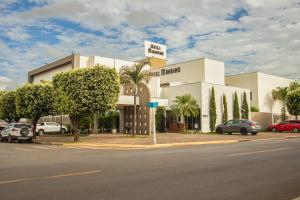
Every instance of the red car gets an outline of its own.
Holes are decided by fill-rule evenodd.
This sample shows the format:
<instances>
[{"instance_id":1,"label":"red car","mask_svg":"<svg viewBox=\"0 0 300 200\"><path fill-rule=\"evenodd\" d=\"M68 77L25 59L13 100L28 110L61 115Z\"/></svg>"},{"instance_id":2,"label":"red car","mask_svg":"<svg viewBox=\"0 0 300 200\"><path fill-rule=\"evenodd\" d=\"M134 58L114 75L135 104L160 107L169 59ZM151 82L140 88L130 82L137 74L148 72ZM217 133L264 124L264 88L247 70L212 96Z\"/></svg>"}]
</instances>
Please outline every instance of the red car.
<instances>
[{"instance_id":1,"label":"red car","mask_svg":"<svg viewBox=\"0 0 300 200\"><path fill-rule=\"evenodd\" d=\"M296 133L300 131L300 120L288 120L290 121L283 122L273 125L270 126L270 128L272 131L273 132L278 132L291 131L295 133Z\"/></svg>"}]
</instances>

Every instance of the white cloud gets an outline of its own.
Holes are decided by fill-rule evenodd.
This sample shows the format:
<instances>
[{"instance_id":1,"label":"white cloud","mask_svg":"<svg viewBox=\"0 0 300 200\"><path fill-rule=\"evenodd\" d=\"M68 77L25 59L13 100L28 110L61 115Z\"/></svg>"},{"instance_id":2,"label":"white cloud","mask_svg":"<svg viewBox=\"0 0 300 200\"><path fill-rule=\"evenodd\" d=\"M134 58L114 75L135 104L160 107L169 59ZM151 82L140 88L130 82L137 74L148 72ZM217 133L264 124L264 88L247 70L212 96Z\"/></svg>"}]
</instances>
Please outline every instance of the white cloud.
<instances>
[{"instance_id":1,"label":"white cloud","mask_svg":"<svg viewBox=\"0 0 300 200\"><path fill-rule=\"evenodd\" d=\"M227 62L227 74L258 70L294 78L299 78L300 36L300 4L292 0L230 0L226 1L218 0L181 0L177 1L169 0L161 1L155 0L151 1L133 0L129 1L107 0L100 1L86 0L31 0L42 6L21 12L3 14L0 18L0 35L10 39L13 44L8 44L0 39L0 72L19 83L26 81L27 76L26 72L43 64L67 55L74 51L86 55L98 55L135 60L143 57L143 39L159 38L165 41L171 51L168 55L170 63L201 57L208 57ZM226 20L227 16L233 14L237 9L242 7L247 11L249 16L244 16L237 21ZM51 19L61 19L73 22L88 31L74 28L70 28L55 24ZM34 26L44 38L35 40L35 36L27 32ZM45 35L53 35L57 41L51 44ZM0 5L7 6L14 1L4 0L5 4L1 1ZM238 31L228 32L229 29Z\"/></svg>"}]
</instances>

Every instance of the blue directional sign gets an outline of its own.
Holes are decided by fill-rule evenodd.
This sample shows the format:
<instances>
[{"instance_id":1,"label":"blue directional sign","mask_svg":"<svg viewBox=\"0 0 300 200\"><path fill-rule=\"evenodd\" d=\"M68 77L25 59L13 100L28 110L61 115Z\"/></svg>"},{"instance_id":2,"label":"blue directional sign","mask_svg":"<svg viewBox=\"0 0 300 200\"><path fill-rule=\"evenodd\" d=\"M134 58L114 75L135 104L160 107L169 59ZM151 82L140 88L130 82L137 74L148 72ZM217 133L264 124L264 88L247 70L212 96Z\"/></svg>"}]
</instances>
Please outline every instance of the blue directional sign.
<instances>
[{"instance_id":1,"label":"blue directional sign","mask_svg":"<svg viewBox=\"0 0 300 200\"><path fill-rule=\"evenodd\" d=\"M158 102L148 102L147 105L149 108L157 108L158 106Z\"/></svg>"}]
</instances>

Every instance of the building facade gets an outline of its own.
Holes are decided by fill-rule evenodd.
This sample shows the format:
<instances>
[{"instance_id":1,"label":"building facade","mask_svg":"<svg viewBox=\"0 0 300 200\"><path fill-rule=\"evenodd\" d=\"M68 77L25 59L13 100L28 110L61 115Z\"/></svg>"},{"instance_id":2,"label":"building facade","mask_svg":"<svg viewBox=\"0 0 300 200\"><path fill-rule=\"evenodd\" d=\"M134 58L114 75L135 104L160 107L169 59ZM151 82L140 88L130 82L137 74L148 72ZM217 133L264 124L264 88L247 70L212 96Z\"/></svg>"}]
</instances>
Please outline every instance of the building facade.
<instances>
[{"instance_id":1,"label":"building facade","mask_svg":"<svg viewBox=\"0 0 300 200\"><path fill-rule=\"evenodd\" d=\"M169 111L176 97L187 94L191 94L196 100L200 109L200 116L193 119L193 127L189 127L199 129L204 132L209 132L209 101L212 88L215 89L217 113L217 123L221 123L223 110L222 99L223 95L226 95L228 103L228 116L231 120L233 111L233 97L236 91L239 99L239 105L241 108L243 94L246 93L247 101L250 102L250 90L244 88L232 86L226 86L225 81L225 74L224 63L210 59L202 58L170 65L164 66L165 62L150 58L146 58L149 64L144 69L150 71L152 77L149 83L145 83L140 86L137 101L137 134L150 134L151 126L153 128L153 123L154 114L151 114L146 102L154 101L158 102L160 106L164 107ZM28 74L28 81L31 83L38 83L42 81L51 81L53 76L58 73L74 69L78 69L88 67L92 67L97 64L103 65L114 68L118 71L123 66L133 66L135 62L117 59L108 58L97 56L82 56L78 54L74 54L31 71ZM120 114L119 132L132 132L133 120L133 89L131 85L122 86L117 108ZM167 119L167 127L172 120ZM151 63L156 63L152 67Z\"/></svg>"},{"instance_id":2,"label":"building facade","mask_svg":"<svg viewBox=\"0 0 300 200\"><path fill-rule=\"evenodd\" d=\"M251 105L257 107L260 111L256 113L252 113L252 120L259 121L263 128L267 128L270 124L281 121L280 120L281 109L283 104L284 103L278 100L274 100L272 96L272 90L278 87L288 87L293 80L281 77L263 73L259 72L252 72L250 73L238 74L225 77L226 85L231 86L236 86L244 88L248 88L250 90L251 100Z\"/></svg>"}]
</instances>

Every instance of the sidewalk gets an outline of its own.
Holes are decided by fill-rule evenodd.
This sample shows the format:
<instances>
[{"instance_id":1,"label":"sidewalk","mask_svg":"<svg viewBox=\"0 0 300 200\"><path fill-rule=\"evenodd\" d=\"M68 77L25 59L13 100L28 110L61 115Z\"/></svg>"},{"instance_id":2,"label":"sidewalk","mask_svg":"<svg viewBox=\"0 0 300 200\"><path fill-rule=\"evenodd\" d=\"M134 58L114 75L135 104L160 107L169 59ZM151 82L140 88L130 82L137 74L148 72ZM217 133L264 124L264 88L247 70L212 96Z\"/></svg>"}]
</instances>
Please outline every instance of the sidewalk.
<instances>
[{"instance_id":1,"label":"sidewalk","mask_svg":"<svg viewBox=\"0 0 300 200\"><path fill-rule=\"evenodd\" d=\"M43 144L52 144L63 145L67 147L106 148L136 149L145 148L164 147L177 146L190 145L230 143L248 141L256 140L275 139L297 138L300 137L300 134L288 133L278 133L264 132L254 136L250 135L244 136L237 134L232 135L204 134L190 134L168 133L161 133L157 134L157 145L152 145L152 136L144 135L138 135L135 137L119 134L111 135L113 134L96 134L80 138L80 142L74 143L72 136L41 136L37 138L36 142Z\"/></svg>"}]
</instances>

